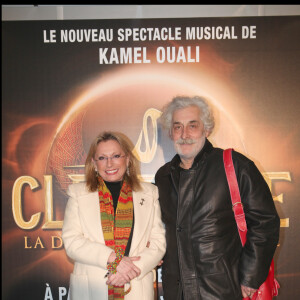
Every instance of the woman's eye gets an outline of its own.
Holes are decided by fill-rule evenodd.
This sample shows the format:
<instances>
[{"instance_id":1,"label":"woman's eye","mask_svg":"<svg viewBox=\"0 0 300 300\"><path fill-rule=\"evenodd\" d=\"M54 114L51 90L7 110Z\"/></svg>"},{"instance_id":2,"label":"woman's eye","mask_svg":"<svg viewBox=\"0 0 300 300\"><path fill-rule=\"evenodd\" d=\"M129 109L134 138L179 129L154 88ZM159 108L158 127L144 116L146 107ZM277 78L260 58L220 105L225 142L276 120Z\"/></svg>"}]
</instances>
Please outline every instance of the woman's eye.
<instances>
[{"instance_id":1,"label":"woman's eye","mask_svg":"<svg viewBox=\"0 0 300 300\"><path fill-rule=\"evenodd\" d=\"M98 159L99 161L103 161L105 158L102 156L101 155Z\"/></svg>"},{"instance_id":2,"label":"woman's eye","mask_svg":"<svg viewBox=\"0 0 300 300\"><path fill-rule=\"evenodd\" d=\"M114 155L113 158L120 158L122 156L118 154L119 155Z\"/></svg>"}]
</instances>

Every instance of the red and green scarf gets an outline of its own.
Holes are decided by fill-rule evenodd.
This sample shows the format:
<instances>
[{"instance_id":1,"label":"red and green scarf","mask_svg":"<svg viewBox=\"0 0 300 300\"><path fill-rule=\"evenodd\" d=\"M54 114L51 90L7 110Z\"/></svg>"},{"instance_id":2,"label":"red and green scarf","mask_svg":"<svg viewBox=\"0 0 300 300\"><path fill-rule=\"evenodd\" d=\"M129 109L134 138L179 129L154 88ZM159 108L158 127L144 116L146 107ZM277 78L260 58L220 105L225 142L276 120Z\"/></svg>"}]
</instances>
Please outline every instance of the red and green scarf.
<instances>
[{"instance_id":1,"label":"red and green scarf","mask_svg":"<svg viewBox=\"0 0 300 300\"><path fill-rule=\"evenodd\" d=\"M133 201L131 188L125 180L124 181L120 193L116 210L116 215L114 212L114 208L112 196L109 190L100 176L98 176L98 190L100 206L101 222L104 237L106 245L114 250L120 260L124 255L126 247L130 234L133 222ZM124 295L128 293L129 291L124 292L124 287L108 286L108 300L115 300L124 299Z\"/></svg>"}]
</instances>

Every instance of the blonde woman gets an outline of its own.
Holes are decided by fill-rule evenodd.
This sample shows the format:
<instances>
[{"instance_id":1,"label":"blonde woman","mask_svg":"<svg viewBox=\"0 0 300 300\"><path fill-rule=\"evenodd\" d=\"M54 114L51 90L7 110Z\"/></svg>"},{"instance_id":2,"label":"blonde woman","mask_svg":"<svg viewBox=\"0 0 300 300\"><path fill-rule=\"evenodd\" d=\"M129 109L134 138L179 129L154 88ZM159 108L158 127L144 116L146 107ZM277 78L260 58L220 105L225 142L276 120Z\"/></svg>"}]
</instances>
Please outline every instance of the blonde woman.
<instances>
[{"instance_id":1,"label":"blonde woman","mask_svg":"<svg viewBox=\"0 0 300 300\"><path fill-rule=\"evenodd\" d=\"M65 213L62 235L66 252L69 257L75 261L74 269L70 279L70 300L92 300L117 299L134 300L138 299L149 300L154 298L153 275L152 269L158 264L164 255L166 246L164 227L162 223L157 189L153 184L140 182L138 178L138 162L131 151L132 147L130 142L123 134L111 132L103 132L95 139L90 148L85 164L86 182L70 185L68 190L69 198Z\"/></svg>"}]
</instances>

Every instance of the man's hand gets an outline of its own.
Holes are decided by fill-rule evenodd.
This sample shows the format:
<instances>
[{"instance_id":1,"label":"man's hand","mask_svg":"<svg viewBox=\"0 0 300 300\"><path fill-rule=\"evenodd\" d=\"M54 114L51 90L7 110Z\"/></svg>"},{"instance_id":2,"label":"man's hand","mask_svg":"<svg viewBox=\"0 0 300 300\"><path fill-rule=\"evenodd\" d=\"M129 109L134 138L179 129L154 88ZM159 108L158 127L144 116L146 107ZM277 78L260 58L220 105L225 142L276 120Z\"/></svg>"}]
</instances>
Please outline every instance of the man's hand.
<instances>
[{"instance_id":1,"label":"man's hand","mask_svg":"<svg viewBox=\"0 0 300 300\"><path fill-rule=\"evenodd\" d=\"M249 297L251 300L253 296L256 291L256 289L255 289L241 285L241 289L243 298L245 298Z\"/></svg>"}]
</instances>

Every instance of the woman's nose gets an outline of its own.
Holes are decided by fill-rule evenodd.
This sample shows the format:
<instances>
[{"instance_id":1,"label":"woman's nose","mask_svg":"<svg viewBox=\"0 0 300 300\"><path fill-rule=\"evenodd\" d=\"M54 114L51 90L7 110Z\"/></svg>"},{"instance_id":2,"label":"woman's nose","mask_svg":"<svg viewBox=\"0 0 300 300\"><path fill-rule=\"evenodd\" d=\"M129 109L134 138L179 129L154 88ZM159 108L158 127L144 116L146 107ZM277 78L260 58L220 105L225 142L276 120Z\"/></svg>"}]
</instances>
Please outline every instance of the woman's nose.
<instances>
[{"instance_id":1,"label":"woman's nose","mask_svg":"<svg viewBox=\"0 0 300 300\"><path fill-rule=\"evenodd\" d=\"M107 157L107 166L111 166L112 165L112 161L113 161L111 157Z\"/></svg>"}]
</instances>

